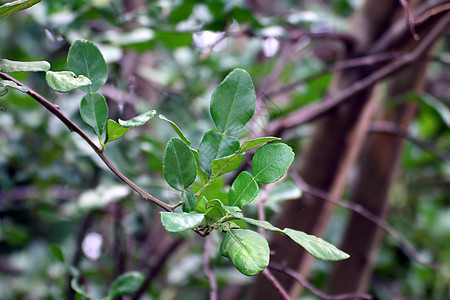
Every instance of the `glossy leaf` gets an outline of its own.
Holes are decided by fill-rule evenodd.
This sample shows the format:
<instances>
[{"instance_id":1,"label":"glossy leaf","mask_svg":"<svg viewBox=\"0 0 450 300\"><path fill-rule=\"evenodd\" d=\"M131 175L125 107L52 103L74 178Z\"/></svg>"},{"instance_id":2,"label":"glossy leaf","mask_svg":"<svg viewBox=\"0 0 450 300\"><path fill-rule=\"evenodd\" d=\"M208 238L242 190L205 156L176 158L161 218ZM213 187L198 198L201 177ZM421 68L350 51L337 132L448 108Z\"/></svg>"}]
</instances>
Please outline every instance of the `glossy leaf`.
<instances>
[{"instance_id":1,"label":"glossy leaf","mask_svg":"<svg viewBox=\"0 0 450 300\"><path fill-rule=\"evenodd\" d=\"M13 88L21 92L26 93L28 92L28 89L24 87L19 85L13 81L9 80L0 80L0 96L1 96L5 95L8 91L8 88ZM1 91L5 91L3 93L3 95Z\"/></svg>"},{"instance_id":2,"label":"glossy leaf","mask_svg":"<svg viewBox=\"0 0 450 300\"><path fill-rule=\"evenodd\" d=\"M80 114L83 120L89 125L93 128L97 136L101 137L103 133L105 126L107 122L108 113L108 109L105 98L99 94L86 94L82 99L80 103Z\"/></svg>"},{"instance_id":3,"label":"glossy leaf","mask_svg":"<svg viewBox=\"0 0 450 300\"><path fill-rule=\"evenodd\" d=\"M244 158L244 154L236 153L222 158L212 160L211 162L212 176L219 176L226 173L236 170L241 164Z\"/></svg>"},{"instance_id":4,"label":"glossy leaf","mask_svg":"<svg viewBox=\"0 0 450 300\"><path fill-rule=\"evenodd\" d=\"M261 137L263 138L258 138L250 140L245 141L242 145L240 149L240 152L244 152L258 147L264 145L265 143L277 140L281 140L280 138L274 137Z\"/></svg>"},{"instance_id":5,"label":"glossy leaf","mask_svg":"<svg viewBox=\"0 0 450 300\"><path fill-rule=\"evenodd\" d=\"M144 113L132 118L132 119L126 121L119 119L118 121L120 125L126 128L136 127L137 126L141 126L145 124L151 119L155 116L156 112L155 110L151 110L149 111Z\"/></svg>"},{"instance_id":6,"label":"glossy leaf","mask_svg":"<svg viewBox=\"0 0 450 300\"><path fill-rule=\"evenodd\" d=\"M77 40L70 47L67 60L68 69L78 75L83 75L91 80L92 84L89 86L81 88L83 91L90 92L95 92L106 83L108 75L107 65L100 51L92 42L84 40L85 41Z\"/></svg>"},{"instance_id":7,"label":"glossy leaf","mask_svg":"<svg viewBox=\"0 0 450 300\"><path fill-rule=\"evenodd\" d=\"M135 294L142 284L144 279L141 273L135 271L131 271L123 274L118 277L111 285L109 289L109 297L114 300L116 297L125 296L131 296Z\"/></svg>"},{"instance_id":8,"label":"glossy leaf","mask_svg":"<svg viewBox=\"0 0 450 300\"><path fill-rule=\"evenodd\" d=\"M281 143L272 143L264 146L257 150L252 160L252 169L253 175L256 181L263 183L271 183L276 181L280 179L286 172L293 161L294 158L294 154L291 148L285 144Z\"/></svg>"},{"instance_id":9,"label":"glossy leaf","mask_svg":"<svg viewBox=\"0 0 450 300\"><path fill-rule=\"evenodd\" d=\"M197 166L197 174L199 177L201 181L201 185L205 185L208 180L208 174L205 173L202 169L200 165L199 156L198 151L194 149L190 148L191 152L193 153L196 160Z\"/></svg>"},{"instance_id":10,"label":"glossy leaf","mask_svg":"<svg viewBox=\"0 0 450 300\"><path fill-rule=\"evenodd\" d=\"M200 225L203 221L205 216L203 213L193 212L187 213L185 212L181 213L165 212L161 212L161 222L162 224L168 232L180 232L185 230L194 228Z\"/></svg>"},{"instance_id":11,"label":"glossy leaf","mask_svg":"<svg viewBox=\"0 0 450 300\"><path fill-rule=\"evenodd\" d=\"M107 123L107 127L106 134L105 144L114 140L121 138L128 130L128 128L122 126L113 120L109 119Z\"/></svg>"},{"instance_id":12,"label":"glossy leaf","mask_svg":"<svg viewBox=\"0 0 450 300\"><path fill-rule=\"evenodd\" d=\"M66 71L57 72L47 71L46 74L46 81L50 88L58 92L63 92L61 93L69 92L77 88L80 88L91 84L91 81L86 77L82 75L77 76L74 72Z\"/></svg>"},{"instance_id":13,"label":"glossy leaf","mask_svg":"<svg viewBox=\"0 0 450 300\"><path fill-rule=\"evenodd\" d=\"M244 217L240 218L240 219L249 224L262 228L266 230L274 231L279 233L283 233L284 235L284 231L281 229L277 227L266 221L258 220L250 218Z\"/></svg>"},{"instance_id":14,"label":"glossy leaf","mask_svg":"<svg viewBox=\"0 0 450 300\"><path fill-rule=\"evenodd\" d=\"M258 274L261 271L265 269L269 263L270 255L269 245L264 237L254 231L242 229L232 229L226 233L225 237L222 242L220 248L220 253L231 260L236 268L242 273L249 276Z\"/></svg>"},{"instance_id":15,"label":"glossy leaf","mask_svg":"<svg viewBox=\"0 0 450 300\"><path fill-rule=\"evenodd\" d=\"M288 236L295 242L300 245L313 256L319 259L333 261L342 260L351 257L346 253L340 250L333 245L329 243L322 239L315 236L306 234L306 233L288 228L286 228L282 231Z\"/></svg>"},{"instance_id":16,"label":"glossy leaf","mask_svg":"<svg viewBox=\"0 0 450 300\"><path fill-rule=\"evenodd\" d=\"M14 61L6 59L0 59L0 71L3 72L7 73L20 72L30 72L47 71L50 69L50 65L51 64L46 61L34 61L30 62L18 61Z\"/></svg>"},{"instance_id":17,"label":"glossy leaf","mask_svg":"<svg viewBox=\"0 0 450 300\"><path fill-rule=\"evenodd\" d=\"M193 183L197 174L197 167L194 156L190 149L181 139L175 138L171 138L167 144L163 160L164 177L168 184L175 189L183 191Z\"/></svg>"},{"instance_id":18,"label":"glossy leaf","mask_svg":"<svg viewBox=\"0 0 450 300\"><path fill-rule=\"evenodd\" d=\"M187 190L185 191L183 191L183 193L181 195L183 201L183 205L182 207L183 211L188 213L195 210L195 207L197 203L197 198L193 192Z\"/></svg>"},{"instance_id":19,"label":"glossy leaf","mask_svg":"<svg viewBox=\"0 0 450 300\"><path fill-rule=\"evenodd\" d=\"M210 176L212 172L211 167L211 161L220 158L236 153L239 149L239 143L238 139L232 136L225 135L212 130L208 130L205 134L199 146L199 159L201 168Z\"/></svg>"},{"instance_id":20,"label":"glossy leaf","mask_svg":"<svg viewBox=\"0 0 450 300\"><path fill-rule=\"evenodd\" d=\"M258 195L259 187L250 173L246 171L242 171L237 177L234 181L230 189L229 194L228 205L233 206L241 207L249 203Z\"/></svg>"},{"instance_id":21,"label":"glossy leaf","mask_svg":"<svg viewBox=\"0 0 450 300\"><path fill-rule=\"evenodd\" d=\"M20 1L16 1L8 2L0 6L0 17L4 17L16 12L26 9L42 1L40 0L18 0Z\"/></svg>"},{"instance_id":22,"label":"glossy leaf","mask_svg":"<svg viewBox=\"0 0 450 300\"><path fill-rule=\"evenodd\" d=\"M162 115L160 113L159 118L168 122L172 127L180 138L180 139L184 141L188 146L192 144L191 143L185 136L179 127L172 121L168 119Z\"/></svg>"},{"instance_id":23,"label":"glossy leaf","mask_svg":"<svg viewBox=\"0 0 450 300\"><path fill-rule=\"evenodd\" d=\"M236 69L231 72L217 88L212 95L210 109L213 120L219 131L226 133L234 132L242 128L253 116L255 109L256 97L252 81L248 73L241 69Z\"/></svg>"}]
</instances>

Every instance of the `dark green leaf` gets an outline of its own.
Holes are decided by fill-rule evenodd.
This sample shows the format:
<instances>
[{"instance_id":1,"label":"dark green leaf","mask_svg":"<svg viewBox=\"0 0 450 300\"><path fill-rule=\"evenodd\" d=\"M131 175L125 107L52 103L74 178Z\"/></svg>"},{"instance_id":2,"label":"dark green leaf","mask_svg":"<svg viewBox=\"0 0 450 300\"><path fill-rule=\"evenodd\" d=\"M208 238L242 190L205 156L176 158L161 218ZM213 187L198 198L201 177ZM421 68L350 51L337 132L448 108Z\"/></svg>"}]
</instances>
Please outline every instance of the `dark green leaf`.
<instances>
[{"instance_id":1,"label":"dark green leaf","mask_svg":"<svg viewBox=\"0 0 450 300\"><path fill-rule=\"evenodd\" d=\"M167 47L171 49L175 49L180 47L191 46L192 42L192 33L186 32L164 31L157 31L155 35L155 39L163 44Z\"/></svg>"},{"instance_id":2,"label":"dark green leaf","mask_svg":"<svg viewBox=\"0 0 450 300\"><path fill-rule=\"evenodd\" d=\"M80 88L88 85L92 82L86 77L82 75L77 76L74 72L66 71L57 72L47 71L46 74L46 81L50 88L56 91L64 93L69 92L77 88Z\"/></svg>"},{"instance_id":3,"label":"dark green leaf","mask_svg":"<svg viewBox=\"0 0 450 300\"><path fill-rule=\"evenodd\" d=\"M293 161L294 157L294 154L291 148L285 144L281 143L272 143L264 146L257 150L252 160L252 169L255 180L262 183L271 183L276 181L280 179L286 172Z\"/></svg>"},{"instance_id":4,"label":"dark green leaf","mask_svg":"<svg viewBox=\"0 0 450 300\"><path fill-rule=\"evenodd\" d=\"M306 233L288 228L286 228L282 231L288 236L295 242L300 245L313 256L319 259L326 260L334 261L346 259L350 257L348 254L340 250L333 245L315 236L306 234Z\"/></svg>"},{"instance_id":5,"label":"dark green leaf","mask_svg":"<svg viewBox=\"0 0 450 300\"><path fill-rule=\"evenodd\" d=\"M90 92L95 92L106 83L108 75L107 65L100 51L92 42L84 40L85 41L77 40L70 47L67 60L68 69L78 75L83 75L90 79L92 83L92 85L82 88L83 91Z\"/></svg>"},{"instance_id":6,"label":"dark green leaf","mask_svg":"<svg viewBox=\"0 0 450 300\"><path fill-rule=\"evenodd\" d=\"M156 111L155 110L151 110L149 111L144 113L132 118L132 119L126 121L119 119L118 121L121 126L127 128L135 127L137 126L141 126L148 122L151 118L153 118L156 113Z\"/></svg>"},{"instance_id":7,"label":"dark green leaf","mask_svg":"<svg viewBox=\"0 0 450 300\"><path fill-rule=\"evenodd\" d=\"M249 276L258 274L258 273L266 268L269 263L270 255L269 245L264 237L254 231L242 229L232 229L226 233L225 237L220 246L220 253L231 260L236 268L242 273Z\"/></svg>"},{"instance_id":8,"label":"dark green leaf","mask_svg":"<svg viewBox=\"0 0 450 300\"><path fill-rule=\"evenodd\" d=\"M20 1L16 1L8 2L0 6L0 17L4 17L11 14L28 8L42 1L40 0L18 0Z\"/></svg>"},{"instance_id":9,"label":"dark green leaf","mask_svg":"<svg viewBox=\"0 0 450 300\"><path fill-rule=\"evenodd\" d=\"M194 149L190 148L191 152L193 153L196 160L197 168L197 174L201 180L201 185L205 185L208 180L208 174L205 173L202 169L200 165L199 156L198 151L197 151Z\"/></svg>"},{"instance_id":10,"label":"dark green leaf","mask_svg":"<svg viewBox=\"0 0 450 300\"><path fill-rule=\"evenodd\" d=\"M108 109L105 98L99 94L89 94L91 93L85 95L82 99L80 103L80 114L83 120L89 125L93 128L97 136L101 137L103 133L105 126L107 122L108 113Z\"/></svg>"},{"instance_id":11,"label":"dark green leaf","mask_svg":"<svg viewBox=\"0 0 450 300\"><path fill-rule=\"evenodd\" d=\"M3 72L7 73L20 72L30 72L47 71L50 69L50 65L51 64L46 61L37 61L29 62L17 61L13 61L6 59L0 59L0 71Z\"/></svg>"},{"instance_id":12,"label":"dark green leaf","mask_svg":"<svg viewBox=\"0 0 450 300\"><path fill-rule=\"evenodd\" d=\"M244 158L244 154L236 153L222 158L212 160L211 162L212 176L216 177L229 172L236 170L241 164Z\"/></svg>"},{"instance_id":13,"label":"dark green leaf","mask_svg":"<svg viewBox=\"0 0 450 300\"><path fill-rule=\"evenodd\" d=\"M135 294L142 284L144 279L141 273L135 271L131 271L123 274L118 277L114 281L111 285L109 291L109 296L113 299L120 296L131 296Z\"/></svg>"},{"instance_id":14,"label":"dark green leaf","mask_svg":"<svg viewBox=\"0 0 450 300\"><path fill-rule=\"evenodd\" d=\"M234 181L230 189L229 194L228 205L234 206L241 207L249 203L257 196L259 189L258 185L255 181L252 175L246 171L242 171L237 177Z\"/></svg>"},{"instance_id":15,"label":"dark green leaf","mask_svg":"<svg viewBox=\"0 0 450 300\"><path fill-rule=\"evenodd\" d=\"M184 190L181 196L183 201L183 205L182 207L183 211L188 213L195 210L195 207L197 203L197 197L190 191L186 190L185 192Z\"/></svg>"},{"instance_id":16,"label":"dark green leaf","mask_svg":"<svg viewBox=\"0 0 450 300\"><path fill-rule=\"evenodd\" d=\"M248 73L241 69L236 69L231 72L217 88L212 95L210 108L212 117L216 126L221 132L228 133L235 132L244 126L253 116L255 109L256 97L252 81Z\"/></svg>"},{"instance_id":17,"label":"dark green leaf","mask_svg":"<svg viewBox=\"0 0 450 300\"><path fill-rule=\"evenodd\" d=\"M200 225L203 222L205 214L196 212L185 213L161 212L161 222L162 224L168 232L180 232L185 230L194 228Z\"/></svg>"},{"instance_id":18,"label":"dark green leaf","mask_svg":"<svg viewBox=\"0 0 450 300\"><path fill-rule=\"evenodd\" d=\"M205 134L199 146L199 159L201 168L210 176L212 172L211 167L211 161L215 159L221 158L236 153L239 149L239 143L238 139L232 136L224 135L212 130L208 130Z\"/></svg>"},{"instance_id":19,"label":"dark green leaf","mask_svg":"<svg viewBox=\"0 0 450 300\"><path fill-rule=\"evenodd\" d=\"M167 144L163 160L164 177L168 184L175 189L182 191L184 190L194 182L197 174L197 167L194 156L190 149L181 139L175 138L171 138Z\"/></svg>"},{"instance_id":20,"label":"dark green leaf","mask_svg":"<svg viewBox=\"0 0 450 300\"><path fill-rule=\"evenodd\" d=\"M276 140L281 140L280 138L274 137L261 137L263 138L258 138L250 140L245 141L242 145L240 149L240 152L244 152L258 147L268 142L270 142Z\"/></svg>"},{"instance_id":21,"label":"dark green leaf","mask_svg":"<svg viewBox=\"0 0 450 300\"><path fill-rule=\"evenodd\" d=\"M266 221L258 220L250 218L244 217L240 218L240 219L249 224L254 225L261 228L268 230L273 231L284 234L285 232L279 228L274 226L270 223Z\"/></svg>"},{"instance_id":22,"label":"dark green leaf","mask_svg":"<svg viewBox=\"0 0 450 300\"><path fill-rule=\"evenodd\" d=\"M63 252L60 246L56 245L51 245L50 249L52 254L54 258L60 262L65 263L64 253Z\"/></svg>"},{"instance_id":23,"label":"dark green leaf","mask_svg":"<svg viewBox=\"0 0 450 300\"><path fill-rule=\"evenodd\" d=\"M82 299L87 300L91 300L91 297L89 297L83 288L79 285L78 280L77 278L73 278L71 281L71 287Z\"/></svg>"},{"instance_id":24,"label":"dark green leaf","mask_svg":"<svg viewBox=\"0 0 450 300\"><path fill-rule=\"evenodd\" d=\"M188 146L192 144L191 143L185 136L182 132L180 128L172 121L168 119L162 115L160 113L159 118L166 121L170 124L177 134Z\"/></svg>"},{"instance_id":25,"label":"dark green leaf","mask_svg":"<svg viewBox=\"0 0 450 300\"><path fill-rule=\"evenodd\" d=\"M128 130L128 128L122 126L113 120L109 119L111 120L108 120L107 125L106 135L105 144L114 140L121 138Z\"/></svg>"}]
</instances>

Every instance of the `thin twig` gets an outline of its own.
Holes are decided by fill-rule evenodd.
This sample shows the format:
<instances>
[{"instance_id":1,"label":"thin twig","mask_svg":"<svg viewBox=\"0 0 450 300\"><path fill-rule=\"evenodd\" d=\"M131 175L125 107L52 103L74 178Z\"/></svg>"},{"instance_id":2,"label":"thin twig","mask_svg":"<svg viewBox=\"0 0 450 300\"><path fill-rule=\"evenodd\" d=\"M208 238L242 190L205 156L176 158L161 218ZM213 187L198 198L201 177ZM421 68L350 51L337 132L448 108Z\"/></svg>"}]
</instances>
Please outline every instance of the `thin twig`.
<instances>
[{"instance_id":1,"label":"thin twig","mask_svg":"<svg viewBox=\"0 0 450 300\"><path fill-rule=\"evenodd\" d=\"M292 178L301 189L303 193L306 193L348 209L357 213L386 231L396 241L409 257L418 263L436 270L440 265L436 263L431 263L424 261L420 255L400 233L399 233L383 219L368 210L359 204L332 198L329 193L320 189L311 186L304 181L299 175L294 172L289 172Z\"/></svg>"},{"instance_id":2,"label":"thin twig","mask_svg":"<svg viewBox=\"0 0 450 300\"><path fill-rule=\"evenodd\" d=\"M292 269L286 268L281 265L273 263L270 263L268 268L274 270L281 272L289 276L295 280L309 290L314 294L323 299L328 300L334 300L357 299L369 299L367 300L373 299L371 295L359 293L350 293L335 295L330 295L323 292L317 288L305 279L300 273L296 272Z\"/></svg>"},{"instance_id":3,"label":"thin twig","mask_svg":"<svg viewBox=\"0 0 450 300\"><path fill-rule=\"evenodd\" d=\"M288 293L282 286L280 282L279 282L268 268L267 268L263 270L263 274L275 287L279 292L283 298L283 299L287 300L291 300L291 299Z\"/></svg>"},{"instance_id":4,"label":"thin twig","mask_svg":"<svg viewBox=\"0 0 450 300\"><path fill-rule=\"evenodd\" d=\"M77 125L60 110L60 107L54 104L36 92L26 85L5 73L0 72L0 78L13 81L20 86L24 87L28 90L27 94L33 98L64 123L70 131L77 133L80 137L84 139L113 173L129 186L142 198L150 201L167 211L174 212L174 207L156 198L145 191L129 179L114 166L104 154L103 149L97 146L81 128Z\"/></svg>"},{"instance_id":5,"label":"thin twig","mask_svg":"<svg viewBox=\"0 0 450 300\"><path fill-rule=\"evenodd\" d=\"M426 11L420 15L414 18L414 24L417 25L421 24L430 18L437 14L441 13L445 11L450 10L450 2L447 2L432 8Z\"/></svg>"},{"instance_id":6,"label":"thin twig","mask_svg":"<svg viewBox=\"0 0 450 300\"><path fill-rule=\"evenodd\" d=\"M399 0L400 3L404 10L405 15L405 19L408 27L412 35L415 40L419 40L420 38L415 29L415 26L414 17L412 16L411 7L408 1L409 0Z\"/></svg>"},{"instance_id":7,"label":"thin twig","mask_svg":"<svg viewBox=\"0 0 450 300\"><path fill-rule=\"evenodd\" d=\"M343 103L353 95L366 89L412 63L422 56L429 47L445 28L448 24L450 17L450 13L447 13L432 29L422 40L422 42L410 53L405 54L387 65L375 71L368 76L354 83L340 92L327 97L321 103L314 103L304 107L294 112L283 118L272 121L266 129L265 134L270 135L274 135L284 129L291 128L305 123L314 120L328 112L332 109Z\"/></svg>"},{"instance_id":8,"label":"thin twig","mask_svg":"<svg viewBox=\"0 0 450 300\"><path fill-rule=\"evenodd\" d=\"M204 249L203 260L203 270L208 279L210 284L209 299L212 300L218 300L218 291L216 278L210 266L210 256L212 244L212 239L213 238L209 237L205 239Z\"/></svg>"}]
</instances>

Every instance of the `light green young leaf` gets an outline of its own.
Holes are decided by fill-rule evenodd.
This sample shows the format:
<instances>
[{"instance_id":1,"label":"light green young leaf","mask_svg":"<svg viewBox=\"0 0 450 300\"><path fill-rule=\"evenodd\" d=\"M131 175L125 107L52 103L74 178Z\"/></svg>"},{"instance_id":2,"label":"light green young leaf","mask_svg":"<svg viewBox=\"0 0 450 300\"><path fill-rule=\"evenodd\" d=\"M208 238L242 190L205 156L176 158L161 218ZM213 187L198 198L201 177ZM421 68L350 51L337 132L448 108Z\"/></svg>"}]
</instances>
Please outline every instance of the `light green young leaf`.
<instances>
[{"instance_id":1,"label":"light green young leaf","mask_svg":"<svg viewBox=\"0 0 450 300\"><path fill-rule=\"evenodd\" d=\"M192 144L191 143L185 136L179 127L172 121L168 119L164 116L160 114L159 117L159 118L168 122L172 127L180 138L180 139L184 141L188 146Z\"/></svg>"},{"instance_id":2,"label":"light green young leaf","mask_svg":"<svg viewBox=\"0 0 450 300\"><path fill-rule=\"evenodd\" d=\"M255 180L261 183L270 183L274 182L278 180L285 174L289 167L292 163L294 159L294 154L291 148L285 144L281 143L272 143L264 146L258 149L255 154L252 160L252 170Z\"/></svg>"},{"instance_id":3,"label":"light green young leaf","mask_svg":"<svg viewBox=\"0 0 450 300\"><path fill-rule=\"evenodd\" d=\"M220 132L227 133L232 133L242 128L252 117L255 111L256 97L252 81L248 73L241 69L236 69L231 72L217 88L212 95L210 109L213 120Z\"/></svg>"},{"instance_id":4,"label":"light green young leaf","mask_svg":"<svg viewBox=\"0 0 450 300\"><path fill-rule=\"evenodd\" d=\"M40 0L18 0L20 1L16 1L8 2L0 6L0 18L3 17L7 16L11 14L28 8L42 1Z\"/></svg>"},{"instance_id":5,"label":"light green young leaf","mask_svg":"<svg viewBox=\"0 0 450 300\"><path fill-rule=\"evenodd\" d=\"M83 120L89 125L93 128L97 136L101 137L107 122L108 113L108 109L105 98L100 94L89 94L91 93L85 95L82 99L80 103L80 114Z\"/></svg>"},{"instance_id":6,"label":"light green young leaf","mask_svg":"<svg viewBox=\"0 0 450 300\"><path fill-rule=\"evenodd\" d=\"M184 190L181 195L183 202L182 210L188 213L195 210L195 207L197 203L197 198L195 195L195 194L188 190Z\"/></svg>"},{"instance_id":7,"label":"light green young leaf","mask_svg":"<svg viewBox=\"0 0 450 300\"><path fill-rule=\"evenodd\" d=\"M156 112L155 110L151 110L149 111L144 113L132 118L132 119L126 121L119 119L118 121L121 126L127 128L128 128L145 125L144 124L146 123L155 116Z\"/></svg>"},{"instance_id":8,"label":"light green young leaf","mask_svg":"<svg viewBox=\"0 0 450 300\"><path fill-rule=\"evenodd\" d=\"M168 232L180 232L185 230L194 228L200 225L203 222L205 214L196 212L185 213L161 212L161 222L162 224Z\"/></svg>"},{"instance_id":9,"label":"light green young leaf","mask_svg":"<svg viewBox=\"0 0 450 300\"><path fill-rule=\"evenodd\" d=\"M270 255L270 250L267 242L265 238L259 234L253 231L244 229L232 229L226 233L225 237L222 242L219 250L222 255L230 259L238 270L245 275L250 276L255 275L266 268L269 263Z\"/></svg>"},{"instance_id":10,"label":"light green young leaf","mask_svg":"<svg viewBox=\"0 0 450 300\"><path fill-rule=\"evenodd\" d=\"M108 72L106 63L100 51L92 42L84 40L85 41L77 40L70 47L67 59L67 63L68 69L78 75L83 75L91 80L92 84L86 87L80 88L84 91L93 93L106 83L108 76Z\"/></svg>"},{"instance_id":11,"label":"light green young leaf","mask_svg":"<svg viewBox=\"0 0 450 300\"><path fill-rule=\"evenodd\" d=\"M212 130L208 130L205 134L199 146L199 159L201 167L210 177L212 173L211 166L211 160L217 159L225 157L235 153L239 150L239 140L235 137L222 134Z\"/></svg>"},{"instance_id":12,"label":"light green young leaf","mask_svg":"<svg viewBox=\"0 0 450 300\"><path fill-rule=\"evenodd\" d=\"M222 158L212 160L211 162L212 176L216 177L229 172L236 170L241 164L244 158L244 154L236 153Z\"/></svg>"},{"instance_id":13,"label":"light green young leaf","mask_svg":"<svg viewBox=\"0 0 450 300\"><path fill-rule=\"evenodd\" d=\"M333 245L329 243L322 239L315 236L306 234L306 233L288 228L286 228L282 231L288 236L295 242L303 247L307 251L312 255L317 258L323 260L335 261L342 260L349 258L350 256L346 253L340 250Z\"/></svg>"},{"instance_id":14,"label":"light green young leaf","mask_svg":"<svg viewBox=\"0 0 450 300\"><path fill-rule=\"evenodd\" d=\"M240 149L240 152L244 152L258 147L268 142L270 142L276 140L281 140L280 138L276 137L260 137L262 138L258 138L250 140L245 141L242 145Z\"/></svg>"},{"instance_id":15,"label":"light green young leaf","mask_svg":"<svg viewBox=\"0 0 450 300\"><path fill-rule=\"evenodd\" d=\"M1 96L5 95L8 91L8 87L13 88L21 92L26 93L28 92L28 89L22 86L19 86L18 84L13 81L7 80L0 80L0 96ZM3 94L2 92L3 90Z\"/></svg>"},{"instance_id":16,"label":"light green young leaf","mask_svg":"<svg viewBox=\"0 0 450 300\"><path fill-rule=\"evenodd\" d=\"M107 127L106 134L105 144L114 140L121 138L128 130L128 128L122 126L113 120L109 119L107 123Z\"/></svg>"},{"instance_id":17,"label":"light green young leaf","mask_svg":"<svg viewBox=\"0 0 450 300\"><path fill-rule=\"evenodd\" d=\"M112 299L122 296L131 296L135 294L142 284L144 278L141 273L135 271L131 271L123 274L116 278L109 288L109 294L108 296Z\"/></svg>"},{"instance_id":18,"label":"light green young leaf","mask_svg":"<svg viewBox=\"0 0 450 300\"><path fill-rule=\"evenodd\" d=\"M228 204L232 206L236 206L240 208L245 205L249 203L258 195L259 187L250 173L246 171L242 171L237 177L234 181L230 189L229 194Z\"/></svg>"},{"instance_id":19,"label":"light green young leaf","mask_svg":"<svg viewBox=\"0 0 450 300\"><path fill-rule=\"evenodd\" d=\"M20 72L30 72L47 71L50 69L50 65L51 64L46 61L34 61L30 62L18 61L14 61L6 59L0 59L0 71L3 72L7 73Z\"/></svg>"},{"instance_id":20,"label":"light green young leaf","mask_svg":"<svg viewBox=\"0 0 450 300\"><path fill-rule=\"evenodd\" d=\"M163 160L163 167L164 177L168 184L175 189L183 191L193 183L197 174L197 167L195 158L189 147L180 139L176 138L171 138L167 144Z\"/></svg>"},{"instance_id":21,"label":"light green young leaf","mask_svg":"<svg viewBox=\"0 0 450 300\"><path fill-rule=\"evenodd\" d=\"M58 92L63 92L61 93L69 92L77 88L81 88L82 87L91 84L91 81L86 77L82 75L77 76L74 72L66 71L57 72L47 71L46 74L46 81L50 88Z\"/></svg>"}]
</instances>

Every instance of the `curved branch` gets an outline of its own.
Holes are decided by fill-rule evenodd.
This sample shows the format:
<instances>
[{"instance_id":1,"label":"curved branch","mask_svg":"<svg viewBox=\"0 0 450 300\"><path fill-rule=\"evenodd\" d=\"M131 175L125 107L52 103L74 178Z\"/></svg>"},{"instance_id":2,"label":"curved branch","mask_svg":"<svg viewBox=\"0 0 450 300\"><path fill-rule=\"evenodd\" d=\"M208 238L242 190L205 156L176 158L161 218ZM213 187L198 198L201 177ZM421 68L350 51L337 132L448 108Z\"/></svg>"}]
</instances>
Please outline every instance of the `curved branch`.
<instances>
[{"instance_id":1,"label":"curved branch","mask_svg":"<svg viewBox=\"0 0 450 300\"><path fill-rule=\"evenodd\" d=\"M60 107L51 102L26 85L5 73L0 72L0 78L13 81L18 85L27 89L27 94L29 95L64 123L70 131L76 133L87 142L90 147L91 147L110 170L126 184L132 188L142 199L148 200L159 206L164 210L174 212L174 207L156 198L145 191L129 179L114 166L104 154L102 149L93 142L85 132L61 111Z\"/></svg>"}]
</instances>

